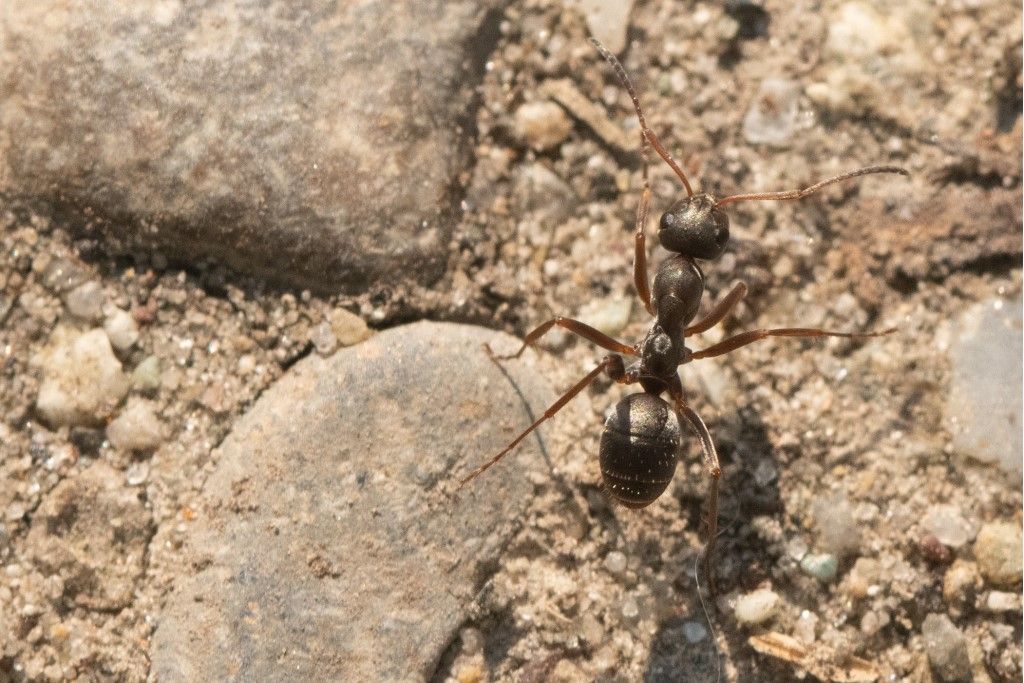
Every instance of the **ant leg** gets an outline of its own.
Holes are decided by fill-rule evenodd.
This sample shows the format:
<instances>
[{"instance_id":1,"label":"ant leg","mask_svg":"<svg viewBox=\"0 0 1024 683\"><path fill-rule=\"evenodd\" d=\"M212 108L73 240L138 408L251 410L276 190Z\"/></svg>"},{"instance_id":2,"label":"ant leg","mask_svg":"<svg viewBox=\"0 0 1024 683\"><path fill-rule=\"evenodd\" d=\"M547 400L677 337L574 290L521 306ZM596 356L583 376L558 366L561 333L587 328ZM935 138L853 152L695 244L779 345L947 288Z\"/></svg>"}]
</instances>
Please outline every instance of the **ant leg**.
<instances>
[{"instance_id":1,"label":"ant leg","mask_svg":"<svg viewBox=\"0 0 1024 683\"><path fill-rule=\"evenodd\" d=\"M651 194L649 175L648 140L642 129L640 134L642 165L643 191L638 205L634 239L634 282L637 293L649 314L655 316L655 311L651 302L646 250L646 230Z\"/></svg>"},{"instance_id":2,"label":"ant leg","mask_svg":"<svg viewBox=\"0 0 1024 683\"><path fill-rule=\"evenodd\" d=\"M705 547L701 561L702 569L713 597L717 592L711 568L711 561L717 541L718 531L718 510L721 469L716 449L710 433L702 419L692 409L688 407L680 396L673 396L676 410L681 422L685 420L699 439L702 447L704 467L711 478L704 514Z\"/></svg>"},{"instance_id":3,"label":"ant leg","mask_svg":"<svg viewBox=\"0 0 1024 683\"><path fill-rule=\"evenodd\" d=\"M632 356L637 354L635 349L622 343L579 321L559 316L542 324L528 334L519 350L513 354L499 356L494 354L489 344L484 344L489 356L494 360L506 360L518 358L528 347L533 345L548 331L555 325L562 327L608 350Z\"/></svg>"},{"instance_id":4,"label":"ant leg","mask_svg":"<svg viewBox=\"0 0 1024 683\"><path fill-rule=\"evenodd\" d=\"M621 380L623 373L623 363L621 357L616 355L609 355L604 358L601 363L571 388L546 410L543 415L539 418L495 456L474 470L460 481L459 488L460 488L481 474L497 462L508 453L541 424L553 416L573 398L589 385L603 372L608 371L613 378Z\"/></svg>"},{"instance_id":5,"label":"ant leg","mask_svg":"<svg viewBox=\"0 0 1024 683\"><path fill-rule=\"evenodd\" d=\"M863 338L883 336L896 332L895 328L884 330L879 332L859 333L851 333L835 332L811 328L780 328L778 329L762 329L745 332L724 340L706 349L692 353L690 358L694 360L722 355L733 351L754 342L770 337L799 337L804 338L827 337Z\"/></svg>"},{"instance_id":6,"label":"ant leg","mask_svg":"<svg viewBox=\"0 0 1024 683\"><path fill-rule=\"evenodd\" d=\"M634 238L635 246L634 273L634 282L636 290L648 313L653 316L655 312L651 302L651 295L647 268L645 227L647 222L651 191L646 178L646 164L645 166L645 185L638 208L636 225Z\"/></svg>"},{"instance_id":7,"label":"ant leg","mask_svg":"<svg viewBox=\"0 0 1024 683\"><path fill-rule=\"evenodd\" d=\"M729 313L743 298L747 292L747 286L743 281L737 282L727 295L715 305L703 319L684 330L684 337L703 332L711 328L723 320Z\"/></svg>"}]
</instances>

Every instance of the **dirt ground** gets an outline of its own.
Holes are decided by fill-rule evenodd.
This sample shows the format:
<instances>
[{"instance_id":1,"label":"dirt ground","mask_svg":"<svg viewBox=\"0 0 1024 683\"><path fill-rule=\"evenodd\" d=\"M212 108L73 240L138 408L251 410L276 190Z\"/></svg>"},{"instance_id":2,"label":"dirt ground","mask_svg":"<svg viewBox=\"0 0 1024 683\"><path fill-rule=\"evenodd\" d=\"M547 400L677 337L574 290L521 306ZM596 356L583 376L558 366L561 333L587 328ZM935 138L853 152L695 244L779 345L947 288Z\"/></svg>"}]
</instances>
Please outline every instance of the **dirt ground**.
<instances>
[{"instance_id":1,"label":"dirt ground","mask_svg":"<svg viewBox=\"0 0 1024 683\"><path fill-rule=\"evenodd\" d=\"M1021 290L1021 17L1018 5L1002 2L827 2L732 3L733 14L712 3L643 1L633 8L623 63L637 84L651 126L700 187L717 195L801 187L846 170L878 163L903 165L912 178L878 174L833 187L801 202L747 203L731 206L732 242L724 258L704 265L710 302L742 278L751 290L729 321L692 342L698 349L745 328L795 326L864 331L896 327L896 334L867 340L772 341L682 368L687 397L711 428L724 464L721 523L715 569L720 595L710 626L701 607L694 575L702 504L708 484L694 443L665 496L641 512L614 507L601 495L596 454L604 414L626 391L601 380L542 432L555 471L536 480L537 497L469 620L438 668L434 680L611 681L717 680L732 680L943 680L922 634L928 614L947 615L963 637L973 681L1021 679L1021 602L993 610L991 591L1021 592L977 577L974 537L987 522L1021 523L1021 479L954 451L949 430L949 348L957 343L959 315L977 302L1019 301ZM398 284L352 297L325 298L277 290L212 264L172 264L158 254L107 255L93 236L66 231L58 217L0 198L0 413L0 680L146 680L150 636L170 585L200 487L216 462L216 446L258 395L305 353L334 351L321 323L329 323L342 344L359 340L360 324L340 308L379 329L422 318L471 322L521 335L555 314L581 318L632 344L651 324L632 290L632 233L642 180L635 118L624 90L590 44L585 19L556 3L537 0L510 5L480 93L475 166L466 172L465 214L452 241L447 275L429 289ZM69 312L69 295L88 282L104 318L116 307L131 314L139 340L119 353L137 397L148 402L159 423L159 443L134 454L112 446L102 427L50 430L34 410L55 328L94 324ZM560 360L555 387L568 387L602 357L591 345L555 330L539 347ZM61 517L42 503L56 489L63 501L93 495L107 506L61 533L72 551L53 549L46 521ZM953 506L968 529L964 542L940 543L924 522L937 506ZM669 167L652 158L653 222L683 191ZM736 601L760 588L777 596L770 619L750 626L736 622ZM747 639L772 633L798 637L807 654L798 662L755 651ZM834 578L816 579L811 559L825 555L837 564ZM125 531L112 541L91 535L122 515ZM105 467L86 483L69 476L98 462ZM665 255L648 228L652 267ZM558 107L521 110L524 104L554 102Z\"/></svg>"}]
</instances>

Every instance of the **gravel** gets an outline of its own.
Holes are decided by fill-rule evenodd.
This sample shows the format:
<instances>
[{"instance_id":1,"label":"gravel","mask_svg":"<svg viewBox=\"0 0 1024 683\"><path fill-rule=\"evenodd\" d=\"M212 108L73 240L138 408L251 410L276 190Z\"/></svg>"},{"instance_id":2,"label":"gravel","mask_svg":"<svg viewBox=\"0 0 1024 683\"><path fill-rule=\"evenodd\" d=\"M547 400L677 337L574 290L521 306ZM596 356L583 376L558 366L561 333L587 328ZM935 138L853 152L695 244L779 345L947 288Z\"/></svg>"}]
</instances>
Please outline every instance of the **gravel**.
<instances>
[{"instance_id":1,"label":"gravel","mask_svg":"<svg viewBox=\"0 0 1024 683\"><path fill-rule=\"evenodd\" d=\"M758 590L742 595L737 599L734 611L736 619L740 624L751 625L761 624L771 619L775 613L780 599L775 592L765 589Z\"/></svg>"},{"instance_id":2,"label":"gravel","mask_svg":"<svg viewBox=\"0 0 1024 683\"><path fill-rule=\"evenodd\" d=\"M933 670L942 681L953 682L965 682L971 680L971 667L965 635L944 614L930 614L924 619L921 629L926 653Z\"/></svg>"},{"instance_id":3,"label":"gravel","mask_svg":"<svg viewBox=\"0 0 1024 683\"><path fill-rule=\"evenodd\" d=\"M35 361L42 369L43 378L36 402L36 409L41 417L54 427L81 425L98 425L111 415L129 390L129 380L123 371L121 362L116 358L106 333L100 328L79 333L70 328L59 327L55 330L48 344Z\"/></svg>"},{"instance_id":4,"label":"gravel","mask_svg":"<svg viewBox=\"0 0 1024 683\"><path fill-rule=\"evenodd\" d=\"M913 178L874 176L830 188L801 202L749 202L730 207L732 240L722 260L701 264L707 283L706 308L740 278L751 290L725 323L687 342L700 349L746 329L794 325L861 331L895 326L896 334L868 340L768 341L683 368L686 401L707 420L723 464L720 535L712 567L720 593L710 625L703 614L694 567L703 548L700 523L708 482L691 439L667 493L641 512L618 509L601 494L596 454L603 414L631 389L599 379L540 429L547 459L534 469L509 459L494 470L498 499L525 480L531 493L500 552L483 565L457 610L461 622L422 651L441 652L424 677L434 681L540 679L557 669L583 680L718 681L734 681L793 680L802 665L742 642L801 643L815 672L875 671L875 680L934 680L922 629L929 614L942 615L963 638L974 681L1021 680L1020 608L1003 611L1019 583L996 584L1008 551L1019 536L1020 480L998 463L1019 463L1019 451L961 443L960 425L991 423L992 437L1013 436L1012 413L993 414L987 396L1011 391L1012 349L987 347L1003 371L991 379L956 355L972 340L971 312L993 336L1021 305L1020 7L1010 3L881 5L829 0L813 13L798 5L763 4L747 18L718 4L633 3L620 56L636 84L651 126L698 187L717 195L798 187L873 162L905 165ZM263 395L304 364L355 351L376 333L416 320L455 321L521 336L554 315L579 315L589 303L632 299L632 233L642 179L635 114L613 73L589 46L587 19L562 6L516 1L485 17L480 50L468 61L482 75L435 89L458 87L458 160L429 154L413 165L401 134L369 150L371 177L397 179L393 190L429 214L439 203L417 198L418 181L444 176L445 231L395 219L386 192L366 225L395 227L394 242L373 241L368 251L325 251L298 265L271 247L270 271L308 268L310 289L277 287L234 250L196 260L141 246L120 252L102 215L78 221L44 201L23 202L14 191L54 168L31 159L52 152L7 125L15 98L0 100L0 148L14 151L0 160L0 679L58 681L102 675L121 682L153 677L154 636L162 608L202 565L191 564L195 529L259 509L210 509L203 493L225 454L222 447ZM133 346L108 349L131 385L73 425L45 421L36 406L44 383L82 373L44 362L57 343L95 332L114 309L129 312L139 331ZM429 287L390 276L347 292L331 289L320 258L383 258L411 240L436 254ZM785 148L746 142L742 121L768 78L798 84L798 120ZM556 393L571 387L605 352L555 330L507 370L537 368ZM514 113L527 102L555 102L575 124L559 144L539 153L515 136ZM112 445L104 429L136 399L149 401L165 432L155 449L133 453ZM661 262L652 225L682 191L672 171L652 155L649 263ZM730 600L768 586L781 605L763 626L739 626ZM44 97L41 113L69 123L95 110L69 90ZM89 321L71 313L67 294L88 282L99 284L102 316ZM103 186L62 177L44 186L86 196L85 209L119 200ZM510 407L476 419L497 447L512 437ZM619 338L632 344L650 329L644 307L634 300ZM68 528L57 502L100 500L101 511ZM801 570L801 559L834 553L836 578L825 584ZM350 489L333 471L311 480L308 491L339 501ZM149 127L125 134L123 106L101 110L124 144L144 145ZM302 147L287 152L306 170L274 179L294 197L310 190ZM265 121L286 141L311 128L271 109ZM159 173L120 197L181 191ZM426 448L400 454L415 479L436 464ZM821 502L845 501L844 520L823 534ZM303 564L311 585L331 581L330 564ZM476 453L434 480L438 491L452 485ZM855 548L824 548L824 538L843 541L842 528L858 531ZM463 362L495 372L479 347L466 347ZM66 62L87 64L103 44L95 42ZM1012 526L979 546L980 530L989 524ZM395 389L391 414L417 417ZM440 443L454 448L465 442L460 429L448 429ZM173 154L145 153L139 175ZM621 574L604 566L613 551L627 559ZM503 378L496 398L521 405ZM256 153L230 125L238 136L217 143ZM459 632L479 633L473 651L463 650ZM953 396L959 372L971 378L971 389ZM15 83L30 89L47 80L22 74ZM280 470L282 481L305 465L295 460ZM124 217L127 226L143 234L153 226ZM702 640L686 637L688 624L707 630ZM431 76L427 47L415 67ZM281 420L299 415L301 405L285 405ZM266 169L278 156L266 153L253 168ZM109 530L114 518L124 522L124 539ZM242 188L249 198L266 187L256 182ZM293 90L252 90L256 99ZM382 136L398 130L377 117ZM103 587L80 580L94 570ZM529 404L538 416L548 396Z\"/></svg>"},{"instance_id":5,"label":"gravel","mask_svg":"<svg viewBox=\"0 0 1024 683\"><path fill-rule=\"evenodd\" d=\"M974 546L974 551L982 576L996 586L1011 586L1022 581L1022 533L1020 523L1002 522L991 522L981 528Z\"/></svg>"}]
</instances>

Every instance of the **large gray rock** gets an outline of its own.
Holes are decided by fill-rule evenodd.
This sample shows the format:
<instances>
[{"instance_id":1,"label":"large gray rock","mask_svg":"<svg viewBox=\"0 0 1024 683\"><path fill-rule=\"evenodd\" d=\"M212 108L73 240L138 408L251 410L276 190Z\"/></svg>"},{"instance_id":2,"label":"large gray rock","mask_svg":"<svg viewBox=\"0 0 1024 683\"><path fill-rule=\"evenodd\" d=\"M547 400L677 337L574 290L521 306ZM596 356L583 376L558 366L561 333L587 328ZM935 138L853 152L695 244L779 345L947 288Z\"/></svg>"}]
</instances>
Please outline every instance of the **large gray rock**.
<instances>
[{"instance_id":1,"label":"large gray rock","mask_svg":"<svg viewBox=\"0 0 1024 683\"><path fill-rule=\"evenodd\" d=\"M532 495L527 472L541 468L535 438L453 497L459 478L496 452L529 422L524 397L538 415L553 397L529 354L506 367L516 386L487 358L480 344L498 337L501 348L513 347L513 341L481 328L419 322L385 332L326 359L312 354L263 395L223 443L218 465L205 486L202 521L192 536L191 565L196 571L180 581L166 605L153 641L153 670L160 681L207 680L270 680L407 681L427 678L470 609L475 596Z\"/></svg>"},{"instance_id":2,"label":"large gray rock","mask_svg":"<svg viewBox=\"0 0 1024 683\"><path fill-rule=\"evenodd\" d=\"M100 223L125 246L154 245L183 258L213 257L241 269L317 290L363 290L371 283L405 276L427 281L440 273L460 198L457 177L466 164L471 139L461 122L474 120L469 106L496 28L495 0L480 2L441 0L386 2L370 0L336 3L298 1L181 3L177 0L147 0L126 4L89 1L4 0L0 36L0 189L68 209L92 224Z\"/></svg>"}]
</instances>

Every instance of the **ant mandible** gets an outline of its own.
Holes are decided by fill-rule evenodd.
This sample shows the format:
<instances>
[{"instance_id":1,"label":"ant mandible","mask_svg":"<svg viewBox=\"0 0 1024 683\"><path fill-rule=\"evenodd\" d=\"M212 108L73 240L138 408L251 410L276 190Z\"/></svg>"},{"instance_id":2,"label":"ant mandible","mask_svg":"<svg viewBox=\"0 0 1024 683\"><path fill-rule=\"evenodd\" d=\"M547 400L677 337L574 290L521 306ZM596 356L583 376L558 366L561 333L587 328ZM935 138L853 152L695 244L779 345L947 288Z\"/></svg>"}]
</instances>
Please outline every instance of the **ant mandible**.
<instances>
[{"instance_id":1,"label":"ant mandible","mask_svg":"<svg viewBox=\"0 0 1024 683\"><path fill-rule=\"evenodd\" d=\"M830 178L800 190L732 195L718 200L706 193L694 193L685 174L648 126L636 92L619 60L594 38L590 40L613 69L632 100L640 126L644 186L637 212L634 236L634 285L639 298L655 322L643 340L631 347L579 321L559 316L530 331L517 353L497 357L488 344L484 347L494 361L517 358L556 325L613 352L566 392L533 423L500 452L461 480L461 487L490 468L602 374L623 385L639 383L644 391L623 397L607 417L601 439L599 457L603 489L617 502L629 508L642 508L652 503L665 491L674 474L681 442L680 424L685 423L696 435L702 447L704 468L711 479L705 510L706 541L702 561L703 573L711 583L710 563L717 536L718 497L721 468L714 443L704 421L686 404L677 368L695 360L719 356L768 337L830 337L865 338L891 334L894 329L865 333L836 332L813 328L758 329L733 336L696 352L686 346L685 338L706 331L722 321L745 295L748 286L740 281L700 320L693 324L704 290L704 275L694 259L715 260L723 254L729 237L729 219L722 207L742 201L801 199L829 185L867 174L892 173L910 176L906 169L890 166L870 166ZM658 241L671 254L661 263L650 287L646 259L645 230L651 196L646 146L650 145L682 181L687 194L661 216ZM623 356L638 359L627 367Z\"/></svg>"}]
</instances>

